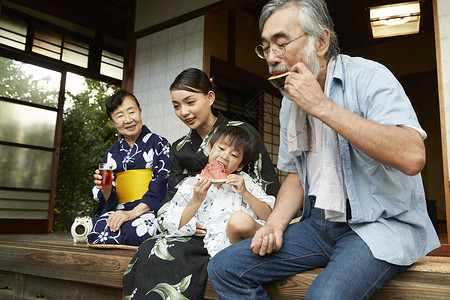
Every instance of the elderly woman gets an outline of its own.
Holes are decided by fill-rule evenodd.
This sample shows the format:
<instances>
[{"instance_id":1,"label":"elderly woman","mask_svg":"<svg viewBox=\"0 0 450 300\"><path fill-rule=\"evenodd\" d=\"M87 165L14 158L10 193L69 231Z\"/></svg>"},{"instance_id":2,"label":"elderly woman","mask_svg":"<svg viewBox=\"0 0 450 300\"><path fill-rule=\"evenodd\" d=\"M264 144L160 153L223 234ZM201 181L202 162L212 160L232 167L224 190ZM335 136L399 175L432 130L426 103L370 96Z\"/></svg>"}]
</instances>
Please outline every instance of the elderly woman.
<instances>
[{"instance_id":1,"label":"elderly woman","mask_svg":"<svg viewBox=\"0 0 450 300\"><path fill-rule=\"evenodd\" d=\"M88 235L88 242L92 244L140 245L143 241L155 235L157 229L155 217L166 193L169 164L170 145L166 139L150 131L142 122L140 105L134 95L121 89L108 99L106 103L106 108L109 122L115 126L120 136L120 140L107 151L103 158L103 162L111 165L113 169L114 179L109 188L102 188L102 177L99 170L95 170L93 191L94 199L99 202L93 218L93 229Z\"/></svg>"}]
</instances>

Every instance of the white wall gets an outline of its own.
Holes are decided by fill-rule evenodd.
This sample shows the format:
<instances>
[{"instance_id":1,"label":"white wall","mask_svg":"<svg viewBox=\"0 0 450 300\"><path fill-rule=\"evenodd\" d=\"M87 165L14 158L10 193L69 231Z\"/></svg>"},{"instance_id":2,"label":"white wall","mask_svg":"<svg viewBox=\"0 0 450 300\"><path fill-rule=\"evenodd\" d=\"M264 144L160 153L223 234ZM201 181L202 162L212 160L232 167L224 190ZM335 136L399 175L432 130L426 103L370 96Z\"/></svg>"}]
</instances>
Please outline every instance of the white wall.
<instances>
[{"instance_id":1,"label":"white wall","mask_svg":"<svg viewBox=\"0 0 450 300\"><path fill-rule=\"evenodd\" d=\"M167 138L171 143L185 134L190 130L175 115L171 101L169 87L179 73L185 69L191 67L202 69L203 57L204 23L204 16L200 17L142 38L138 39L137 44L135 79L134 93L141 104L143 123L148 126L150 130Z\"/></svg>"},{"instance_id":2,"label":"white wall","mask_svg":"<svg viewBox=\"0 0 450 300\"><path fill-rule=\"evenodd\" d=\"M163 0L165 1L157 0L137 0L136 6L136 10L135 31L138 31L177 17L218 2L220 0Z\"/></svg>"},{"instance_id":3,"label":"white wall","mask_svg":"<svg viewBox=\"0 0 450 300\"><path fill-rule=\"evenodd\" d=\"M437 6L438 19L439 27L439 38L441 50L440 52L441 60L443 91L445 107L445 114L447 145L447 151L449 156L450 154L450 87L450 0L436 0ZM446 157L449 161L450 157ZM450 160L448 166L450 167Z\"/></svg>"}]
</instances>

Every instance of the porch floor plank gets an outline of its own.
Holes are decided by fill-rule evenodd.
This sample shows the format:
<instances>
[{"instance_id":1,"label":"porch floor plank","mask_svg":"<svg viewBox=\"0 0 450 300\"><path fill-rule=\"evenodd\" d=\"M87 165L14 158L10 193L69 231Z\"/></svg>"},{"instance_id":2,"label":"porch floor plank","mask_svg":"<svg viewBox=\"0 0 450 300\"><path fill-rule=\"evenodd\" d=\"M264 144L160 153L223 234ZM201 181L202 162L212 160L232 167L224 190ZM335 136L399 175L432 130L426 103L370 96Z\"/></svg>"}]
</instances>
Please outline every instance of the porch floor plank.
<instances>
[{"instance_id":1,"label":"porch floor plank","mask_svg":"<svg viewBox=\"0 0 450 300\"><path fill-rule=\"evenodd\" d=\"M135 253L136 249L104 249L92 248L85 244L74 244L70 233L52 233L50 234L0 234L0 299L28 299L33 298L58 299L123 299L122 284L122 276L129 262ZM403 273L396 276L370 299L450 299L450 257L428 256L419 261L415 266ZM322 269L318 268L301 274L294 275L279 281L268 283L265 287L271 299L303 298L309 286ZM205 291L204 299L218 299L208 280Z\"/></svg>"},{"instance_id":2,"label":"porch floor plank","mask_svg":"<svg viewBox=\"0 0 450 300\"><path fill-rule=\"evenodd\" d=\"M122 276L128 264L136 250L110 249L96 249L83 244L74 244L70 233L53 233L49 234L0 234L0 299L7 299L11 295L18 297L9 299L26 299L44 297L48 299L122 299Z\"/></svg>"}]
</instances>

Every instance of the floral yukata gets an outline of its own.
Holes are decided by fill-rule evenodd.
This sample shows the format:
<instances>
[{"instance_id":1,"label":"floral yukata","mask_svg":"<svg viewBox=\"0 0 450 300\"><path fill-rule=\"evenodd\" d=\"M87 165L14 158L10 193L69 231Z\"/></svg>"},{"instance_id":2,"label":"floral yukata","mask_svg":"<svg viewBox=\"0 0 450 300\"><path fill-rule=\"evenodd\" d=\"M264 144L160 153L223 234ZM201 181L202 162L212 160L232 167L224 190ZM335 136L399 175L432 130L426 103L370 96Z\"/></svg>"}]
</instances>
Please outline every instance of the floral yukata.
<instances>
[{"instance_id":1,"label":"floral yukata","mask_svg":"<svg viewBox=\"0 0 450 300\"><path fill-rule=\"evenodd\" d=\"M93 216L93 229L88 235L88 243L93 244L139 245L145 240L155 235L157 231L156 214L166 193L168 176L170 145L166 139L152 132L144 125L138 138L132 147L123 138L108 150L103 158L103 162L113 165L114 179L110 198L106 202L101 192L95 185L92 191L95 200L99 202ZM123 223L118 231L113 232L105 225L108 217L117 210L131 210L140 203L144 203L149 206L151 210L134 219ZM128 188L124 191L117 187L117 179L128 172L147 171L148 181L138 174L133 181L127 184ZM127 198L123 204L123 198ZM141 191L136 194L136 190Z\"/></svg>"},{"instance_id":2,"label":"floral yukata","mask_svg":"<svg viewBox=\"0 0 450 300\"><path fill-rule=\"evenodd\" d=\"M230 245L229 240L226 235L226 229L227 223L231 215L236 211L244 211L259 223L264 226L265 221L259 219L248 203L238 193L234 187L228 184L216 185L212 184L208 191L206 196L193 218L186 224L182 228L178 229L183 212L186 207L193 196L194 185L198 182L198 177L191 177L184 181L171 201L164 220L164 225L172 236L192 236L196 230L196 222L204 225L206 229L206 234L203 240L204 244L207 249L210 256L212 257L221 250ZM254 196L265 203L272 209L275 202L275 197L265 193L254 181L249 175L244 172L237 173L244 178L246 189Z\"/></svg>"},{"instance_id":3,"label":"floral yukata","mask_svg":"<svg viewBox=\"0 0 450 300\"><path fill-rule=\"evenodd\" d=\"M215 123L203 140L195 130L191 130L188 134L173 143L170 152L171 159L167 193L164 204L158 212L158 229L161 233L142 244L131 261L123 277L124 296L134 299L159 299L163 298L180 299L202 299L207 276L207 267L210 257L203 243L203 237L190 236L182 237L170 235L164 225L164 217L170 202L185 179L199 174L209 161L205 151L210 139L221 126L240 126L247 130L254 142L253 157L247 168L243 169L266 194L276 196L280 186L279 180L264 144L255 128L249 124L238 121L228 121L220 112Z\"/></svg>"}]
</instances>

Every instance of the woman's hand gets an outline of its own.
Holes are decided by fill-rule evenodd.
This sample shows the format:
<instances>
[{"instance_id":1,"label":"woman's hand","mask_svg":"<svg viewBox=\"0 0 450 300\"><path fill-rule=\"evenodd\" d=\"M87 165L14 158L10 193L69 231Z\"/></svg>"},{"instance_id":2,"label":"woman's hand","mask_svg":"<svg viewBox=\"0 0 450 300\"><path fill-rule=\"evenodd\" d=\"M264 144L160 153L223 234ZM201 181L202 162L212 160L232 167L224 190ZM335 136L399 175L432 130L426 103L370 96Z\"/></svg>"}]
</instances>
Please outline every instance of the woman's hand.
<instances>
[{"instance_id":1,"label":"woman's hand","mask_svg":"<svg viewBox=\"0 0 450 300\"><path fill-rule=\"evenodd\" d=\"M247 190L245 184L244 178L241 176L235 174L231 174L229 175L228 175L226 183L233 186L237 191L240 196L244 197L248 191Z\"/></svg>"},{"instance_id":2,"label":"woman's hand","mask_svg":"<svg viewBox=\"0 0 450 300\"><path fill-rule=\"evenodd\" d=\"M108 189L102 189L102 175L100 175L100 171L97 169L96 168L94 175L94 183L99 190L101 190L102 193L105 200L106 201L108 200L111 194L112 183L114 179L114 174L112 174L111 183Z\"/></svg>"},{"instance_id":3,"label":"woman's hand","mask_svg":"<svg viewBox=\"0 0 450 300\"><path fill-rule=\"evenodd\" d=\"M107 221L107 225L110 229L113 232L117 231L121 226L123 223L128 221L133 220L138 217L149 211L150 211L151 208L147 205L143 203L138 204L134 209L129 211L119 210L116 211L110 215Z\"/></svg>"},{"instance_id":4,"label":"woman's hand","mask_svg":"<svg viewBox=\"0 0 450 300\"><path fill-rule=\"evenodd\" d=\"M107 225L110 229L112 232L116 232L121 226L124 222L131 220L135 218L133 212L129 211L118 210L108 216Z\"/></svg>"},{"instance_id":5,"label":"woman's hand","mask_svg":"<svg viewBox=\"0 0 450 300\"><path fill-rule=\"evenodd\" d=\"M205 236L206 232L206 227L198 223L196 223L196 231L194 235L194 236L203 237Z\"/></svg>"}]
</instances>

